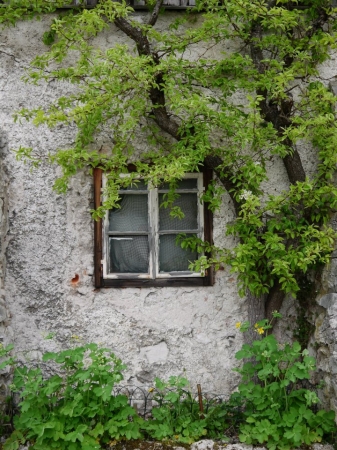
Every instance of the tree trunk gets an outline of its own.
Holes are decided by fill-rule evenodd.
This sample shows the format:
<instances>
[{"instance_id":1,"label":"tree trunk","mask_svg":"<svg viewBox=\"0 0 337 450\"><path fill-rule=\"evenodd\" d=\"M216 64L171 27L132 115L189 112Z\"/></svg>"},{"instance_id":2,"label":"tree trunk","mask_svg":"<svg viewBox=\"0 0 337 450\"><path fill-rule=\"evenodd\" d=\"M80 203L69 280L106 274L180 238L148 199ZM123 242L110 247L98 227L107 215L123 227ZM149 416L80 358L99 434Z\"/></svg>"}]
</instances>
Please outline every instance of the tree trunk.
<instances>
[{"instance_id":1,"label":"tree trunk","mask_svg":"<svg viewBox=\"0 0 337 450\"><path fill-rule=\"evenodd\" d=\"M273 311L275 311L279 312L281 308L285 295L285 294L281 289L280 284L277 282L274 286L269 292L266 299L265 304L265 317L269 320L271 320Z\"/></svg>"},{"instance_id":2,"label":"tree trunk","mask_svg":"<svg viewBox=\"0 0 337 450\"><path fill-rule=\"evenodd\" d=\"M153 110L154 120L161 129L179 141L182 137L179 125L168 112L166 104L165 93L161 86L165 83L163 74L159 72L156 76L156 85L149 90L149 97L154 107ZM271 319L272 311L281 309L284 294L277 283L271 290L268 295L257 297L250 292L247 293L248 320L252 325L265 318ZM281 136L285 129L290 125L293 102L290 95L278 105L274 102L268 101L268 93L265 89L256 92L263 97L260 103L261 112L266 122L271 122ZM151 46L147 36L136 26L124 18L120 17L115 19L115 25L135 42L139 55L145 55L150 56L154 65L158 64L159 60L157 54L151 50ZM224 167L221 157L210 155L205 158L204 163L213 170L231 197L236 214L238 217L241 206L235 195L236 187L232 180L231 167ZM291 152L282 159L287 171L290 183L294 184L298 181L305 181L305 174L298 151L293 147L292 142L288 140L286 144ZM251 57L258 72L262 75L266 70L263 53L256 43L261 37L263 32L260 22L255 22L252 27L251 34L252 39L248 42L251 52ZM157 21L162 0L157 0L154 10L148 22L152 27ZM247 343L256 339L256 332L245 333Z\"/></svg>"},{"instance_id":3,"label":"tree trunk","mask_svg":"<svg viewBox=\"0 0 337 450\"><path fill-rule=\"evenodd\" d=\"M257 297L247 290L246 301L247 308L248 314L248 321L253 327L255 323L265 318L265 295ZM252 328L244 334L244 342L247 344L252 344L253 341L257 339L257 334Z\"/></svg>"}]
</instances>

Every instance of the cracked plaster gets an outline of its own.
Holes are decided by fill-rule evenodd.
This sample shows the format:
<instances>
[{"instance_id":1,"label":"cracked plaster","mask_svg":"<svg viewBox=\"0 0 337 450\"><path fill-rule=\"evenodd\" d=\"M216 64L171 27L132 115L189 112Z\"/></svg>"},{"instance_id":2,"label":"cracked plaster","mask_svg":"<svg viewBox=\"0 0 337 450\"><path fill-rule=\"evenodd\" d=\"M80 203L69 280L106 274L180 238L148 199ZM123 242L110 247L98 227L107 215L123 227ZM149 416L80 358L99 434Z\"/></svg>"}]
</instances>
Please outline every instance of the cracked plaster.
<instances>
[{"instance_id":1,"label":"cracked plaster","mask_svg":"<svg viewBox=\"0 0 337 450\"><path fill-rule=\"evenodd\" d=\"M235 322L245 318L244 300L237 296L235 278L226 271L218 272L215 287L191 288L94 289L93 284L93 223L89 214L93 204L92 179L85 173L80 173L72 180L67 195L55 194L52 187L58 172L56 168L43 163L39 169L32 171L29 166L17 161L12 150L21 146L31 146L43 153L52 152L54 148L65 148L73 142L75 130L59 126L51 130L43 126L37 129L28 123L14 123L12 116L17 109L24 107L45 106L59 95L69 92L69 86L55 82L26 85L21 78L31 59L46 49L41 39L53 16L37 22L25 22L5 31L0 50L0 99L2 107L0 113L1 132L8 136L8 145L1 160L9 175L6 183L9 227L6 237L7 241L6 302L11 314L11 326L15 334L5 339L14 343L18 354L30 359L40 358L44 351L61 349L71 344L72 336L78 336L80 342L99 342L113 349L128 367L125 376L127 382L135 384L151 384L155 376L164 377L185 374L193 384L202 383L204 390L228 393L236 386L238 378L231 370L235 363L234 355L241 345L241 335L235 331ZM226 203L215 219L216 240L222 239L224 222L234 217L225 195ZM97 44L104 46L125 42L122 33L113 28L103 34ZM204 49L191 48L191 57ZM43 339L51 332L56 333L53 340ZM163 30L170 22L163 20L159 26ZM4 314L0 304L0 317Z\"/></svg>"}]
</instances>

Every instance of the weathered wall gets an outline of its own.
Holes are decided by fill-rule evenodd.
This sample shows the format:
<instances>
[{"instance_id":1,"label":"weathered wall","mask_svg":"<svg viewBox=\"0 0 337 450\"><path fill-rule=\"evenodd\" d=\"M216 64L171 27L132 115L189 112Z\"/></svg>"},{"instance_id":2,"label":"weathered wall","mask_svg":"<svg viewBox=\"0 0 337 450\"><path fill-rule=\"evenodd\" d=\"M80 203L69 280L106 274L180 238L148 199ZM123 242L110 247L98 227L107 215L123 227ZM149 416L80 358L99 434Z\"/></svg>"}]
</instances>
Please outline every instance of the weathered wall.
<instances>
[{"instance_id":1,"label":"weathered wall","mask_svg":"<svg viewBox=\"0 0 337 450\"><path fill-rule=\"evenodd\" d=\"M11 336L10 315L6 302L5 293L5 282L6 260L6 236L8 228L8 205L7 184L7 180L2 162L2 158L7 149L7 144L5 136L0 129L0 345L2 345L6 338ZM4 370L0 371L0 412L1 410L1 405L5 405L4 399L6 398L8 391L7 392L8 370Z\"/></svg>"},{"instance_id":2,"label":"weathered wall","mask_svg":"<svg viewBox=\"0 0 337 450\"><path fill-rule=\"evenodd\" d=\"M44 155L56 148L65 148L73 142L74 130L60 126L50 130L45 127L35 128L29 123L13 123L12 114L21 107L45 105L67 91L70 87L54 82L34 86L24 84L21 78L31 59L36 55L46 50L41 38L53 17L48 17L39 22L26 22L3 32L0 50L0 120L2 136L7 136L7 145L2 147L0 174L7 174L0 187L0 202L8 213L9 229L4 215L1 224L1 241L0 264L4 264L3 252L6 251L7 262L5 283L6 303L11 315L6 310L3 321L9 331L3 334L5 343L13 342L19 355L31 358L39 358L45 350L55 350L69 345L78 336L85 341L99 342L114 349L127 365L126 380L133 384L151 384L155 376L163 377L185 373L194 385L199 381L205 390L228 394L237 384L237 376L231 370L236 364L234 356L242 342L242 337L235 329L235 322L246 319L245 301L238 297L235 278L226 271L217 272L214 287L192 288L93 289L93 223L89 214L93 204L92 179L83 172L72 181L68 194L64 196L57 195L52 189L58 170L43 163L37 171L17 161L12 150L21 146L32 146L40 154ZM214 218L214 235L216 244L224 241L225 224L234 218L229 197L223 196L223 206ZM285 170L280 161L276 159L270 161L270 191L274 192L288 186ZM125 41L123 34L112 27L102 35L98 43L103 46ZM300 149L306 170L313 167L316 158L303 145ZM160 27L165 28L176 13L170 13L161 18ZM44 339L50 332L55 333L54 340ZM191 57L199 50L191 49Z\"/></svg>"},{"instance_id":3,"label":"weathered wall","mask_svg":"<svg viewBox=\"0 0 337 450\"><path fill-rule=\"evenodd\" d=\"M7 178L5 174L2 158L7 149L7 143L4 135L0 136L0 342L4 341L4 337L8 323L9 315L5 301L5 281L6 259L5 250L6 252L6 236L8 228L8 206L7 183Z\"/></svg>"},{"instance_id":4,"label":"weathered wall","mask_svg":"<svg viewBox=\"0 0 337 450\"><path fill-rule=\"evenodd\" d=\"M235 331L235 322L245 318L244 301L237 296L235 278L225 271L217 273L215 287L195 288L102 289L98 291L93 288L93 223L90 216L93 197L91 177L83 173L74 178L67 196L56 195L52 188L57 173L56 169L44 164L37 170L31 171L29 166L17 161L12 150L21 146L32 146L43 155L57 147L66 148L73 140L73 130L57 127L51 131L44 127L37 129L27 123L14 123L12 113L22 106L44 105L68 89L60 84L52 83L33 86L24 84L21 78L30 60L36 55L46 50L41 38L52 18L48 17L40 22L19 23L16 28L3 32L0 56L0 86L1 98L0 123L8 138L8 146L3 157L3 164L8 174L7 190L10 225L7 240L6 300L12 316L11 320L14 336L4 340L13 340L18 352L29 357L39 357L46 349L57 349L69 344L73 336L79 336L85 341L100 342L112 348L128 366L126 380L135 384L152 383L155 376L164 377L186 373L193 383L201 382L205 390L225 393L234 388L237 377L230 371L235 364L234 354L241 345L241 335ZM215 218L215 240L223 239L224 224L233 218L229 198L224 198L224 207ZM113 28L100 38L99 44L106 46L122 40L122 34ZM56 333L53 340L44 340L50 331ZM166 27L168 20L160 25Z\"/></svg>"},{"instance_id":5,"label":"weathered wall","mask_svg":"<svg viewBox=\"0 0 337 450\"><path fill-rule=\"evenodd\" d=\"M337 413L337 251L333 252L330 265L325 268L322 278L322 289L317 298L314 319L315 333L312 340L312 347L315 352L319 377L324 383L324 387L322 391L322 399L328 408L334 409ZM337 216L335 216L332 221L335 229L337 230Z\"/></svg>"}]
</instances>

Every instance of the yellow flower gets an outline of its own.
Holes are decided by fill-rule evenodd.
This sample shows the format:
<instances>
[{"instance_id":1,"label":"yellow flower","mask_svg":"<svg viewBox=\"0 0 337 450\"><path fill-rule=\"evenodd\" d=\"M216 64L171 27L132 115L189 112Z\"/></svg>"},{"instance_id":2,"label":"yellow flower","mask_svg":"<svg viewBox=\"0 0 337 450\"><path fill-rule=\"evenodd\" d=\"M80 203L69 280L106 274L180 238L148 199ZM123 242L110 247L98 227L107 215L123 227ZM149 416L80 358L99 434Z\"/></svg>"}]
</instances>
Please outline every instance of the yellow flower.
<instances>
[{"instance_id":1,"label":"yellow flower","mask_svg":"<svg viewBox=\"0 0 337 450\"><path fill-rule=\"evenodd\" d=\"M77 335L72 335L71 338L75 340L80 340L81 338Z\"/></svg>"},{"instance_id":2,"label":"yellow flower","mask_svg":"<svg viewBox=\"0 0 337 450\"><path fill-rule=\"evenodd\" d=\"M259 335L260 333L260 335L264 333L264 328L260 327L255 330Z\"/></svg>"},{"instance_id":3,"label":"yellow flower","mask_svg":"<svg viewBox=\"0 0 337 450\"><path fill-rule=\"evenodd\" d=\"M235 326L235 327L239 329L241 326L241 322L237 322Z\"/></svg>"},{"instance_id":4,"label":"yellow flower","mask_svg":"<svg viewBox=\"0 0 337 450\"><path fill-rule=\"evenodd\" d=\"M149 394L150 393L154 391L154 388L152 387L148 389Z\"/></svg>"}]
</instances>

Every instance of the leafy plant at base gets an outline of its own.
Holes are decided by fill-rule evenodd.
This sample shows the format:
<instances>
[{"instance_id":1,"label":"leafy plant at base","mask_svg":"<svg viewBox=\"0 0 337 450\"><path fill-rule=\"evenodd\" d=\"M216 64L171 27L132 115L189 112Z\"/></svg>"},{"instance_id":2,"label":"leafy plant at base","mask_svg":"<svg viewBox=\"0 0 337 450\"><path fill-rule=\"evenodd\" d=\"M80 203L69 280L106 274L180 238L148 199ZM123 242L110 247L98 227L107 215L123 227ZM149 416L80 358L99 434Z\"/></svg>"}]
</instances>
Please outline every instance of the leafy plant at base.
<instances>
[{"instance_id":1,"label":"leafy plant at base","mask_svg":"<svg viewBox=\"0 0 337 450\"><path fill-rule=\"evenodd\" d=\"M315 359L309 356L307 350L302 351L299 343L287 344L279 344L272 334L255 341L250 345L244 344L240 351L236 353L236 358L240 360L249 360L242 367L235 370L241 374L243 381L238 388L239 392L234 394L236 399L240 398L245 407L245 422L240 427L239 441L249 444L264 444L271 450L290 450L303 444L309 445L316 442L321 442L323 435L336 432L335 415L333 411L323 411L313 412L313 406L319 402L317 395L312 391L298 387L302 380L307 380L311 371L315 370ZM263 320L254 325L254 329L261 336L272 326L269 320ZM250 325L246 322L238 325L243 332L247 331ZM274 317L281 316L274 313Z\"/></svg>"},{"instance_id":2,"label":"leafy plant at base","mask_svg":"<svg viewBox=\"0 0 337 450\"><path fill-rule=\"evenodd\" d=\"M62 375L54 375L44 380L41 368L33 369L17 367L15 371L13 384L15 391L19 392L21 397L20 408L22 413L14 419L15 430L11 436L4 445L5 450L17 450L20 443L29 442L33 450L47 450L51 449L64 450L97 450L101 448L101 444L105 444L112 440L127 439L133 439L141 437L140 427L142 420L128 403L127 397L123 395L112 396L114 385L123 379L121 372L124 368L121 362L110 350L92 343L79 347L63 351L59 353L45 353L43 361L52 361L58 365Z\"/></svg>"},{"instance_id":3,"label":"leafy plant at base","mask_svg":"<svg viewBox=\"0 0 337 450\"><path fill-rule=\"evenodd\" d=\"M185 378L172 376L167 383L157 378L155 380L156 393L153 399L159 404L152 409L152 420L145 422L144 428L150 437L157 440L171 440L183 443L191 443L205 437L215 438L224 437L223 432L226 426L225 419L227 411L219 405L211 405L205 413L200 412L198 403L195 400L189 390L189 381Z\"/></svg>"},{"instance_id":4,"label":"leafy plant at base","mask_svg":"<svg viewBox=\"0 0 337 450\"><path fill-rule=\"evenodd\" d=\"M7 367L7 366L12 365L15 363L15 358L13 358L10 354L14 347L12 344L10 344L5 347L4 347L2 343L0 343L0 370L2 370Z\"/></svg>"},{"instance_id":5,"label":"leafy plant at base","mask_svg":"<svg viewBox=\"0 0 337 450\"><path fill-rule=\"evenodd\" d=\"M0 436L8 435L11 429L11 419L13 414L12 405L13 407L11 395L1 396L4 401L2 402L0 397ZM0 342L0 376L3 370L9 366L13 366L17 360L10 354L14 347L12 344L5 346Z\"/></svg>"}]
</instances>

